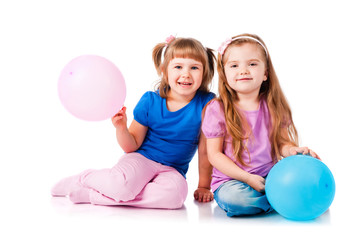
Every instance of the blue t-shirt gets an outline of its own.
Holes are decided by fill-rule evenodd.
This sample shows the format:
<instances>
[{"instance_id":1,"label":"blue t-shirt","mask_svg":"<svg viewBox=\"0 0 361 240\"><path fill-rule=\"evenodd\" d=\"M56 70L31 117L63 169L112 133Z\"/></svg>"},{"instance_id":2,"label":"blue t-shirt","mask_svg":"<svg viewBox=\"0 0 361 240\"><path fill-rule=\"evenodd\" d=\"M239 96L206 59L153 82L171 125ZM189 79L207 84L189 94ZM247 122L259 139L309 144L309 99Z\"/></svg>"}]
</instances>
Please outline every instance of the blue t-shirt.
<instances>
[{"instance_id":1,"label":"blue t-shirt","mask_svg":"<svg viewBox=\"0 0 361 240\"><path fill-rule=\"evenodd\" d=\"M177 170L185 177L186 172L188 171L189 163L197 150L200 132L202 111L204 107L209 101L215 97L214 93L207 93L198 91L189 104L174 112L170 112L167 108L166 99L161 97L158 92L147 91L141 98L135 108L133 113L135 121L149 128L142 144L136 152L140 153L147 158L162 164L173 167Z\"/></svg>"}]
</instances>

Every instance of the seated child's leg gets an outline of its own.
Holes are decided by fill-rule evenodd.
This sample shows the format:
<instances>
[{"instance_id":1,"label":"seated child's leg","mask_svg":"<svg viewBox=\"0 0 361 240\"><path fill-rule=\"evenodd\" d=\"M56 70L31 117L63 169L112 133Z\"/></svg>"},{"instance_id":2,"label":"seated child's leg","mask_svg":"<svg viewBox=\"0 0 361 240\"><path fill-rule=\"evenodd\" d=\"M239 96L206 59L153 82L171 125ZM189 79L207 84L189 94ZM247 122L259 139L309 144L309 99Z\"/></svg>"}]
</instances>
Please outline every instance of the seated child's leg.
<instances>
[{"instance_id":1,"label":"seated child's leg","mask_svg":"<svg viewBox=\"0 0 361 240\"><path fill-rule=\"evenodd\" d=\"M122 156L117 164L112 169L105 169L88 172L87 174L83 174L80 181L82 186L91 190L90 192L96 192L116 202L133 200L142 190L147 183L153 179L157 171L157 169L153 166L153 162L142 155L138 153L129 153ZM76 193L72 193L72 198L77 199ZM78 191L79 189L76 190L84 196L84 191Z\"/></svg>"},{"instance_id":2,"label":"seated child's leg","mask_svg":"<svg viewBox=\"0 0 361 240\"><path fill-rule=\"evenodd\" d=\"M114 202L133 200L142 190L146 184L153 179L157 172L157 168L154 164L154 162L137 153L130 153L122 156L117 164L112 169L92 170L87 170L80 174L63 179L53 187L51 192L53 196L66 196L71 195L70 200L76 203L85 203L89 202L89 198L86 196L86 192L95 192L104 196Z\"/></svg>"},{"instance_id":3,"label":"seated child's leg","mask_svg":"<svg viewBox=\"0 0 361 240\"><path fill-rule=\"evenodd\" d=\"M153 208L176 209L181 208L183 204L186 199L188 191L188 186L186 180L178 171L171 167L162 166L161 172L151 182L147 184L143 191L140 193L132 204L132 206L136 206L146 208Z\"/></svg>"},{"instance_id":4,"label":"seated child's leg","mask_svg":"<svg viewBox=\"0 0 361 240\"><path fill-rule=\"evenodd\" d=\"M76 204L83 203L91 203L90 200L90 189L83 187L81 187L73 191L69 194L69 199L74 203L78 203Z\"/></svg>"},{"instance_id":5,"label":"seated child's leg","mask_svg":"<svg viewBox=\"0 0 361 240\"><path fill-rule=\"evenodd\" d=\"M71 192L78 189L82 186L80 182L81 176L93 170L87 170L77 175L76 175L64 178L54 185L51 191L52 196L56 196L63 197L68 196L70 193Z\"/></svg>"},{"instance_id":6,"label":"seated child's leg","mask_svg":"<svg viewBox=\"0 0 361 240\"><path fill-rule=\"evenodd\" d=\"M248 185L244 183L237 180L231 180L221 185L214 193L214 197L217 203L223 210L227 212L227 216L232 217L230 216L252 215L273 210L268 202L265 194L258 192Z\"/></svg>"},{"instance_id":7,"label":"seated child's leg","mask_svg":"<svg viewBox=\"0 0 361 240\"><path fill-rule=\"evenodd\" d=\"M187 183L185 179L178 171L173 168L165 166L155 162L152 162L158 166L159 171L157 175L153 180L149 182L134 200L129 201L125 201L115 202L108 198L94 191L91 191L90 196L91 201L93 204L108 205L124 205L145 208L152 208L175 209L182 207L187 195L188 189Z\"/></svg>"}]
</instances>

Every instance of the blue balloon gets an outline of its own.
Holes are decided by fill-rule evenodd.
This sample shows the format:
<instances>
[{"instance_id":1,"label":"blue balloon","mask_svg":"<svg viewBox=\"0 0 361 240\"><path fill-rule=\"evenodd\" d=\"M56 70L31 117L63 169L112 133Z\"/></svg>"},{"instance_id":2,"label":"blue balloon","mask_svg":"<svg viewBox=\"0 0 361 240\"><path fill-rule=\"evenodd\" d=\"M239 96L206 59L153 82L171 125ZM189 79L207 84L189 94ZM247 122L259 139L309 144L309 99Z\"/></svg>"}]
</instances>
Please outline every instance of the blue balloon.
<instances>
[{"instance_id":1,"label":"blue balloon","mask_svg":"<svg viewBox=\"0 0 361 240\"><path fill-rule=\"evenodd\" d=\"M293 220L310 220L318 217L324 213L330 206L334 198L335 192L335 183L334 178L330 170L323 162L308 155L295 155L283 159L274 166L270 171L267 177L265 188L267 198L272 207L281 215L286 218Z\"/></svg>"}]
</instances>

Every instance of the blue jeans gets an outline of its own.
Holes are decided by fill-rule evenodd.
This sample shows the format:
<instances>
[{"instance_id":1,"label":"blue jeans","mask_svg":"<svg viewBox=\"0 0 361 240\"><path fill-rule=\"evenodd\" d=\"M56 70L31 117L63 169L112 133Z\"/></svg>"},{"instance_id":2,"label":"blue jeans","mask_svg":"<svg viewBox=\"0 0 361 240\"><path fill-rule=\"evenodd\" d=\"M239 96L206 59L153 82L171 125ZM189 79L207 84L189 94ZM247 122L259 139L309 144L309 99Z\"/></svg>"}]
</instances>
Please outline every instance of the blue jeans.
<instances>
[{"instance_id":1,"label":"blue jeans","mask_svg":"<svg viewBox=\"0 0 361 240\"><path fill-rule=\"evenodd\" d=\"M214 198L221 209L225 211L229 217L235 216L250 215L267 212L271 212L273 210L268 201L266 197L265 193L261 193L255 190L247 184L237 180L231 180L222 184L218 188L214 193Z\"/></svg>"}]
</instances>

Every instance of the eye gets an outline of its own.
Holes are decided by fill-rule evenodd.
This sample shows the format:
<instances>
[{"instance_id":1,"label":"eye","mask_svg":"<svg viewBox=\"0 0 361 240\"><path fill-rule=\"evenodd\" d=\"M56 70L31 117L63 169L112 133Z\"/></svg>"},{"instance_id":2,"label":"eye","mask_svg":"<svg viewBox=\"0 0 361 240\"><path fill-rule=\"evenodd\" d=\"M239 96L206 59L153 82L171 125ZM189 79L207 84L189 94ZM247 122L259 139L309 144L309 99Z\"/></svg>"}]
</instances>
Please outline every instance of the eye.
<instances>
[{"instance_id":1,"label":"eye","mask_svg":"<svg viewBox=\"0 0 361 240\"><path fill-rule=\"evenodd\" d=\"M232 64L231 63L230 68L235 68L239 66L236 64Z\"/></svg>"},{"instance_id":2,"label":"eye","mask_svg":"<svg viewBox=\"0 0 361 240\"><path fill-rule=\"evenodd\" d=\"M259 63L253 62L248 65L250 66L257 66L258 64Z\"/></svg>"},{"instance_id":3,"label":"eye","mask_svg":"<svg viewBox=\"0 0 361 240\"><path fill-rule=\"evenodd\" d=\"M198 70L200 68L196 66L194 66L190 68L193 70Z\"/></svg>"},{"instance_id":4,"label":"eye","mask_svg":"<svg viewBox=\"0 0 361 240\"><path fill-rule=\"evenodd\" d=\"M178 65L177 65L173 68L177 69L181 69L182 67Z\"/></svg>"}]
</instances>

